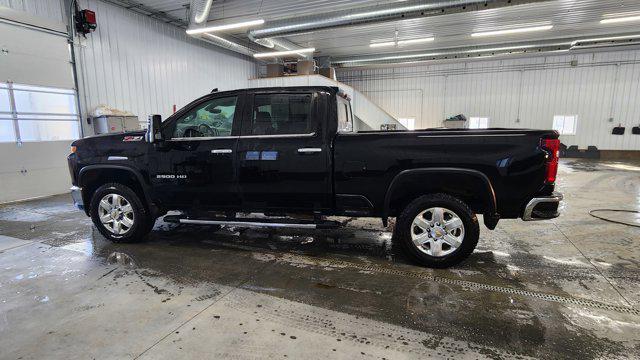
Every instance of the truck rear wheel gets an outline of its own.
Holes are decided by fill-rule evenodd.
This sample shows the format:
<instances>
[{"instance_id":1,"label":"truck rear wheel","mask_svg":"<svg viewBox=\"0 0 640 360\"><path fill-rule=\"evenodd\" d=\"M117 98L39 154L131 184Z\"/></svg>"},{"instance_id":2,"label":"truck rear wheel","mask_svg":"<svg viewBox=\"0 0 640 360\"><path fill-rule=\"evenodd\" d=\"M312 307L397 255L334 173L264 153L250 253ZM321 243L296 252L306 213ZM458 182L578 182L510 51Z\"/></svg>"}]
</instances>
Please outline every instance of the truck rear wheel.
<instances>
[{"instance_id":1,"label":"truck rear wheel","mask_svg":"<svg viewBox=\"0 0 640 360\"><path fill-rule=\"evenodd\" d=\"M108 183L98 188L93 194L90 206L90 213L92 221L100 233L108 239L114 242L133 242L141 239L150 232L153 225L153 220L138 196L133 190L123 184L115 183Z\"/></svg>"},{"instance_id":2,"label":"truck rear wheel","mask_svg":"<svg viewBox=\"0 0 640 360\"><path fill-rule=\"evenodd\" d=\"M477 244L479 236L479 224L476 216L466 204L458 199L446 194L432 194L419 197L406 206L402 213L398 216L394 234L394 241L398 241L406 254L412 259L428 267L437 268L445 268L456 264L467 258L473 251Z\"/></svg>"}]
</instances>

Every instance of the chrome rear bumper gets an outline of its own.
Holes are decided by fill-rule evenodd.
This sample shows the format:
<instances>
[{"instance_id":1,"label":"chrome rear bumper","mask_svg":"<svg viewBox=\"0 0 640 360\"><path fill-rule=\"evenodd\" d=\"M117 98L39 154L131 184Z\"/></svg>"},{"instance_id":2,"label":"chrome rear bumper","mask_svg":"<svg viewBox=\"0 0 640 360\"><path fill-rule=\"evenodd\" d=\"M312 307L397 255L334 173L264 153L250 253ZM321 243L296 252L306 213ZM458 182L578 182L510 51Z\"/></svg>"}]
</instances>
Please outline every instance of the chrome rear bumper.
<instances>
[{"instance_id":1,"label":"chrome rear bumper","mask_svg":"<svg viewBox=\"0 0 640 360\"><path fill-rule=\"evenodd\" d=\"M72 198L76 207L81 210L84 210L84 206L82 194L82 188L76 186L72 186L70 189Z\"/></svg>"},{"instance_id":2,"label":"chrome rear bumper","mask_svg":"<svg viewBox=\"0 0 640 360\"><path fill-rule=\"evenodd\" d=\"M551 196L545 197L538 197L531 199L525 208L522 218L525 221L533 221L551 219L559 216L558 207L560 202L563 198L562 193L554 192Z\"/></svg>"}]
</instances>

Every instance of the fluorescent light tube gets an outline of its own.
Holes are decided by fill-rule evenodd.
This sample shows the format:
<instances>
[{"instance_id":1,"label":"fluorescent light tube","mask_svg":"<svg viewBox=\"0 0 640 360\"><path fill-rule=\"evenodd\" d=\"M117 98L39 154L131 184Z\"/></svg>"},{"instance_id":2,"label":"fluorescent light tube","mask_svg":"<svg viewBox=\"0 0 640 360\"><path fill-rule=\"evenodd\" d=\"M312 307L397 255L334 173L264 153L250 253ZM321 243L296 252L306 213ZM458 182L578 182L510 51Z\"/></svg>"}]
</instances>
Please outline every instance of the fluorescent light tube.
<instances>
[{"instance_id":1,"label":"fluorescent light tube","mask_svg":"<svg viewBox=\"0 0 640 360\"><path fill-rule=\"evenodd\" d=\"M244 22L221 25L194 29L189 29L185 32L190 35L227 30L242 28L261 25L265 22L262 18L257 20L253 20Z\"/></svg>"},{"instance_id":2,"label":"fluorescent light tube","mask_svg":"<svg viewBox=\"0 0 640 360\"><path fill-rule=\"evenodd\" d=\"M626 17L608 18L600 21L601 25L602 24L621 23L626 22L640 21L640 16L630 16Z\"/></svg>"},{"instance_id":3,"label":"fluorescent light tube","mask_svg":"<svg viewBox=\"0 0 640 360\"><path fill-rule=\"evenodd\" d=\"M435 39L435 37L426 37L424 38L419 38L415 39L403 40L398 41L398 45L403 46L401 45L406 45L422 43L434 41Z\"/></svg>"},{"instance_id":4,"label":"fluorescent light tube","mask_svg":"<svg viewBox=\"0 0 640 360\"><path fill-rule=\"evenodd\" d=\"M392 41L390 42L386 42L372 43L371 42L369 46L372 48L381 47L394 46L396 43Z\"/></svg>"},{"instance_id":5,"label":"fluorescent light tube","mask_svg":"<svg viewBox=\"0 0 640 360\"><path fill-rule=\"evenodd\" d=\"M504 35L529 32L549 30L553 28L553 25L546 25L544 26L539 26L520 28L501 30L491 31L472 33L471 36L474 37L495 36L500 35Z\"/></svg>"},{"instance_id":6,"label":"fluorescent light tube","mask_svg":"<svg viewBox=\"0 0 640 360\"><path fill-rule=\"evenodd\" d=\"M257 58L272 57L276 57L288 55L293 55L303 53L311 53L315 51L315 48L302 48L304 49L299 49L284 51L271 52L259 53L254 54L254 57Z\"/></svg>"}]
</instances>

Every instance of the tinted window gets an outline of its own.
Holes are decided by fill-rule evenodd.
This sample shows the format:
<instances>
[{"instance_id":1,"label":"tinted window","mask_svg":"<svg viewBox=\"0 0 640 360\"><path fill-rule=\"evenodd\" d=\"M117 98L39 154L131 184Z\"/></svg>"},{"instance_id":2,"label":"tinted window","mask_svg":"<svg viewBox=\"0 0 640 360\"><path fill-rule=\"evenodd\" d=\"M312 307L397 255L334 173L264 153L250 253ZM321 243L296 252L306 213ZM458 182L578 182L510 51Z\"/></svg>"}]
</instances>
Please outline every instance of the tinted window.
<instances>
[{"instance_id":1,"label":"tinted window","mask_svg":"<svg viewBox=\"0 0 640 360\"><path fill-rule=\"evenodd\" d=\"M176 121L176 125L172 138L203 137L230 136L231 134L237 99L234 95L233 97L216 98L203 103L195 107Z\"/></svg>"},{"instance_id":2,"label":"tinted window","mask_svg":"<svg viewBox=\"0 0 640 360\"><path fill-rule=\"evenodd\" d=\"M268 135L291 134L308 134L314 132L311 116L311 94L264 94L262 95L255 95L251 118L251 122L248 129L243 129L243 135Z\"/></svg>"}]
</instances>

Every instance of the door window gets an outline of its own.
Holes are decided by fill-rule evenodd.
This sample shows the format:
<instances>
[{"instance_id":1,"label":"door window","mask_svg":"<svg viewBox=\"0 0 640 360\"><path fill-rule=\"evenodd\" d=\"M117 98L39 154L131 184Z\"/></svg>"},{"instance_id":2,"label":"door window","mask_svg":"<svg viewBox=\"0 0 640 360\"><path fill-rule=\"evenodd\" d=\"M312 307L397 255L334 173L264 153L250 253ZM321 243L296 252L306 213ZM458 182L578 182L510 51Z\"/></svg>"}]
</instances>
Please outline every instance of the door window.
<instances>
[{"instance_id":1,"label":"door window","mask_svg":"<svg viewBox=\"0 0 640 360\"><path fill-rule=\"evenodd\" d=\"M205 102L197 106L177 120L172 138L216 137L223 136L231 136L233 122L237 100L236 96L231 97L217 98Z\"/></svg>"},{"instance_id":2,"label":"door window","mask_svg":"<svg viewBox=\"0 0 640 360\"><path fill-rule=\"evenodd\" d=\"M270 135L293 134L309 134L314 132L311 114L311 94L259 94L254 96L254 103L251 117L251 121L248 127L242 131L243 135Z\"/></svg>"}]
</instances>

